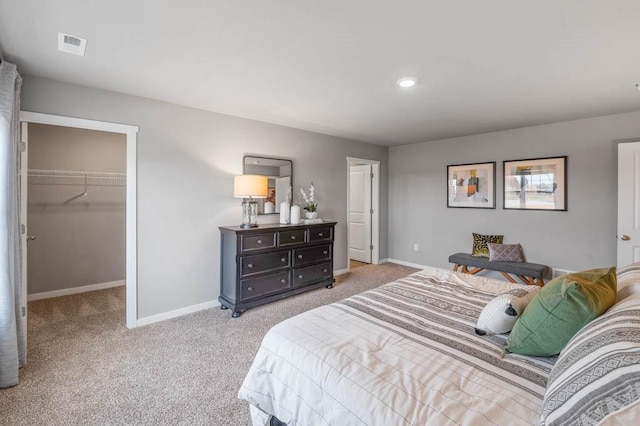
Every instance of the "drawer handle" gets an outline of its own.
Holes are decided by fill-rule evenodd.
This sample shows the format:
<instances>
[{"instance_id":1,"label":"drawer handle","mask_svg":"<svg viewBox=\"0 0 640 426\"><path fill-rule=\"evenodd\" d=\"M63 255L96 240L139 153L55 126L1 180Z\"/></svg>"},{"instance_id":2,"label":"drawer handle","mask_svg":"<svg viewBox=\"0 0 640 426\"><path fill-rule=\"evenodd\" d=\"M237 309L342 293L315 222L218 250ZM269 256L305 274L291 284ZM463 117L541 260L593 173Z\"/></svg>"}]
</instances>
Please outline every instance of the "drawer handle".
<instances>
[{"instance_id":1,"label":"drawer handle","mask_svg":"<svg viewBox=\"0 0 640 426\"><path fill-rule=\"evenodd\" d=\"M287 282L286 281L284 278L279 281L283 284Z\"/></svg>"},{"instance_id":2,"label":"drawer handle","mask_svg":"<svg viewBox=\"0 0 640 426\"><path fill-rule=\"evenodd\" d=\"M323 233L319 232L321 233L318 233L319 238L320 237L323 237L324 236Z\"/></svg>"},{"instance_id":3,"label":"drawer handle","mask_svg":"<svg viewBox=\"0 0 640 426\"><path fill-rule=\"evenodd\" d=\"M298 274L298 279L302 279L303 277L304 276L300 274L299 276Z\"/></svg>"},{"instance_id":4,"label":"drawer handle","mask_svg":"<svg viewBox=\"0 0 640 426\"><path fill-rule=\"evenodd\" d=\"M289 238L292 240L296 240L296 236L294 235L293 235Z\"/></svg>"},{"instance_id":5,"label":"drawer handle","mask_svg":"<svg viewBox=\"0 0 640 426\"><path fill-rule=\"evenodd\" d=\"M246 266L250 269L251 269L255 266L251 263L250 263Z\"/></svg>"},{"instance_id":6,"label":"drawer handle","mask_svg":"<svg viewBox=\"0 0 640 426\"><path fill-rule=\"evenodd\" d=\"M297 257L299 258L297 259L302 259L303 257L302 253L301 255L300 253Z\"/></svg>"},{"instance_id":7,"label":"drawer handle","mask_svg":"<svg viewBox=\"0 0 640 426\"><path fill-rule=\"evenodd\" d=\"M258 239L257 242L257 244L262 244L263 243L261 239Z\"/></svg>"},{"instance_id":8,"label":"drawer handle","mask_svg":"<svg viewBox=\"0 0 640 426\"><path fill-rule=\"evenodd\" d=\"M324 255L328 254L328 251L324 250L326 251L323 251L323 254L326 254Z\"/></svg>"},{"instance_id":9,"label":"drawer handle","mask_svg":"<svg viewBox=\"0 0 640 426\"><path fill-rule=\"evenodd\" d=\"M247 286L247 290L249 291L253 291L253 288L249 286L248 288Z\"/></svg>"},{"instance_id":10,"label":"drawer handle","mask_svg":"<svg viewBox=\"0 0 640 426\"><path fill-rule=\"evenodd\" d=\"M325 274L326 273L328 272L328 268L327 270L326 268L322 270Z\"/></svg>"},{"instance_id":11,"label":"drawer handle","mask_svg":"<svg viewBox=\"0 0 640 426\"><path fill-rule=\"evenodd\" d=\"M287 261L287 258L283 257L282 259L281 257L281 262L284 263L288 262Z\"/></svg>"}]
</instances>

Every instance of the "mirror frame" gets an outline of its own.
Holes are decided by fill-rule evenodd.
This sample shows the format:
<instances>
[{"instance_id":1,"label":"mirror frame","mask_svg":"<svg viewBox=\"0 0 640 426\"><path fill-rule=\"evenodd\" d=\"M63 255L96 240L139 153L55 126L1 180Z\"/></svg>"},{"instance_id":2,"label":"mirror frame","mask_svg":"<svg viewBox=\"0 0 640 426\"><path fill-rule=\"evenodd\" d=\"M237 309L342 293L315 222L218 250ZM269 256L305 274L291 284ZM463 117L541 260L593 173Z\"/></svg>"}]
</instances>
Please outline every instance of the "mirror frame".
<instances>
[{"instance_id":1,"label":"mirror frame","mask_svg":"<svg viewBox=\"0 0 640 426\"><path fill-rule=\"evenodd\" d=\"M290 185L293 189L293 160L284 158L269 157L254 155L247 155L249 154L243 156L243 174L247 174L247 159L255 159L259 160L261 159L266 160L288 162L290 165L291 172L289 176L290 178ZM279 213L263 213L264 207L264 202L259 202L260 206L258 214L261 215L278 215ZM248 173L251 174L260 174L258 173ZM262 201L261 199L257 201Z\"/></svg>"}]
</instances>

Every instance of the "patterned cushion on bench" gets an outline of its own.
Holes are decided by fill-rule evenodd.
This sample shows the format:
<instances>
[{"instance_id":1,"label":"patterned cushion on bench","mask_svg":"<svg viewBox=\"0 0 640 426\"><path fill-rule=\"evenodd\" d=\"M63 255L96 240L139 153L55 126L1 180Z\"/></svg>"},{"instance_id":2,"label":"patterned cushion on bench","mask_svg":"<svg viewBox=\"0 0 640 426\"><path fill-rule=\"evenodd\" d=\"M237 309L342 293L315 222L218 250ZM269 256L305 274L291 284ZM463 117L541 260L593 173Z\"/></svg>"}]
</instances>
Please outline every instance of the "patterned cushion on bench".
<instances>
[{"instance_id":1,"label":"patterned cushion on bench","mask_svg":"<svg viewBox=\"0 0 640 426\"><path fill-rule=\"evenodd\" d=\"M522 248L520 244L498 244L488 243L487 245L489 249L490 257L489 255L490 261L519 262L524 262L524 258Z\"/></svg>"},{"instance_id":2,"label":"patterned cushion on bench","mask_svg":"<svg viewBox=\"0 0 640 426\"><path fill-rule=\"evenodd\" d=\"M489 257L489 250L487 244L490 243L502 244L503 240L503 235L485 235L473 233L473 244L472 251L471 255L475 257Z\"/></svg>"}]
</instances>

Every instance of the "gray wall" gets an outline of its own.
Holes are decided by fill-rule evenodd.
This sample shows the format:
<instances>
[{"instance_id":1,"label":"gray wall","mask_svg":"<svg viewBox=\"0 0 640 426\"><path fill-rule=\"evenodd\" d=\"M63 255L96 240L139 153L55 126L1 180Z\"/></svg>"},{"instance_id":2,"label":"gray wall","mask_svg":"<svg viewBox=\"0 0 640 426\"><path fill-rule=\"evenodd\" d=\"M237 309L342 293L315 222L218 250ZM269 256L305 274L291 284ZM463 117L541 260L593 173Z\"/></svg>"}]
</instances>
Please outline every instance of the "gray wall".
<instances>
[{"instance_id":1,"label":"gray wall","mask_svg":"<svg viewBox=\"0 0 640 426\"><path fill-rule=\"evenodd\" d=\"M28 243L28 293L33 294L125 279L125 220L126 188L122 180L122 186L92 185L113 182L89 179L88 195L72 200L76 196L84 192L84 178L54 178L36 177L29 179L28 194L28 233L38 238ZM34 169L126 173L126 136L121 134L38 124L29 124L29 168Z\"/></svg>"},{"instance_id":2,"label":"gray wall","mask_svg":"<svg viewBox=\"0 0 640 426\"><path fill-rule=\"evenodd\" d=\"M390 236L389 257L419 264L450 268L448 256L456 252L471 252L472 232L487 234L505 234L505 243L522 243L528 260L558 268L576 270L616 264L617 178L617 141L640 138L640 112L629 113L457 138L391 148L389 152L389 200L390 204L389 227ZM502 161L556 156L568 155L568 212L502 210ZM446 165L496 161L496 210L446 208ZM420 252L413 252L413 243L420 244Z\"/></svg>"},{"instance_id":3,"label":"gray wall","mask_svg":"<svg viewBox=\"0 0 640 426\"><path fill-rule=\"evenodd\" d=\"M381 161L381 258L387 257L387 148L175 105L26 75L23 85L22 110L129 124L139 126L138 149L138 318L145 317L217 299L219 292L219 225L236 225L241 219L240 200L233 198L233 176L242 173L242 159L245 154L292 159L294 163L294 193L314 182L321 217L338 221L335 249L335 269L347 268L346 204L347 190L347 155Z\"/></svg>"}]
</instances>

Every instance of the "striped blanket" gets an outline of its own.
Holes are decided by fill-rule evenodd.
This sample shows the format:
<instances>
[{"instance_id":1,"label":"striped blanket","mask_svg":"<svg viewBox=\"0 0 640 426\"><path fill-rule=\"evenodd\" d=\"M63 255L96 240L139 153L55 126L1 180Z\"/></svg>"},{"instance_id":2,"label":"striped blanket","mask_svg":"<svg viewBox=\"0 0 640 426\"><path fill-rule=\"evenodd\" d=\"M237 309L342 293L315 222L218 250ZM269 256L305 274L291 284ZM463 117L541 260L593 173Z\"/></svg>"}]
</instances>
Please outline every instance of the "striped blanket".
<instances>
[{"instance_id":1,"label":"striped blanket","mask_svg":"<svg viewBox=\"0 0 640 426\"><path fill-rule=\"evenodd\" d=\"M253 425L266 425L271 414L288 425L432 425L459 424L471 425L536 424L540 422L541 404L549 372L556 358L530 358L504 352L506 336L477 336L474 327L481 310L495 295L526 286L434 268L430 268L333 304L309 311L278 324L267 333L239 393L239 397L250 403Z\"/></svg>"}]
</instances>

